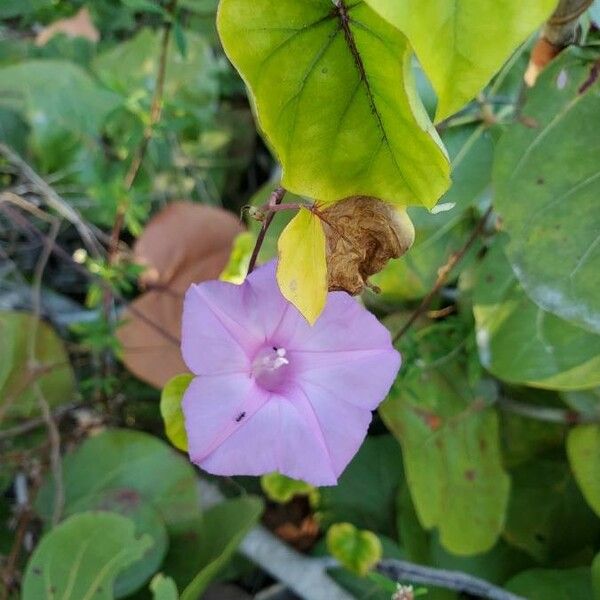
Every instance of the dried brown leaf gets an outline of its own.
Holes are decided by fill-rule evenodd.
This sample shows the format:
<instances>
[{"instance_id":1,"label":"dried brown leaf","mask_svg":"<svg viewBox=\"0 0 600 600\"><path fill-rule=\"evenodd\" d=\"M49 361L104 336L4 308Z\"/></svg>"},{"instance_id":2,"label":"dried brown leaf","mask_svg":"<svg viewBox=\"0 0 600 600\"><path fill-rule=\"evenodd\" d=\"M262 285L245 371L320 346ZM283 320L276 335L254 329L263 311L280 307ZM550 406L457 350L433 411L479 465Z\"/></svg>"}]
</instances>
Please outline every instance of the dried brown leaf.
<instances>
[{"instance_id":1,"label":"dried brown leaf","mask_svg":"<svg viewBox=\"0 0 600 600\"><path fill-rule=\"evenodd\" d=\"M99 41L100 37L100 33L94 25L87 7L83 7L76 15L70 18L62 19L56 21L40 30L36 37L35 42L36 46L44 46L56 35L62 33L70 37L83 37L95 43Z\"/></svg>"},{"instance_id":2,"label":"dried brown leaf","mask_svg":"<svg viewBox=\"0 0 600 600\"><path fill-rule=\"evenodd\" d=\"M217 278L227 263L234 239L244 228L234 214L221 209L189 202L175 202L170 204L150 221L134 247L135 261L148 267L140 277L140 284L149 289L134 301L124 315L125 324L117 330L117 336L123 346L123 361L129 370L142 380L160 388L173 376L188 371L180 355L179 345L173 340L180 337L183 297L190 284Z\"/></svg>"},{"instance_id":3,"label":"dried brown leaf","mask_svg":"<svg viewBox=\"0 0 600 600\"><path fill-rule=\"evenodd\" d=\"M327 243L328 290L344 290L353 295L360 294L368 283L368 278L382 269L389 259L401 257L414 242L414 228L406 212L376 198L364 196L358 196L345 199L319 211L323 219Z\"/></svg>"}]
</instances>

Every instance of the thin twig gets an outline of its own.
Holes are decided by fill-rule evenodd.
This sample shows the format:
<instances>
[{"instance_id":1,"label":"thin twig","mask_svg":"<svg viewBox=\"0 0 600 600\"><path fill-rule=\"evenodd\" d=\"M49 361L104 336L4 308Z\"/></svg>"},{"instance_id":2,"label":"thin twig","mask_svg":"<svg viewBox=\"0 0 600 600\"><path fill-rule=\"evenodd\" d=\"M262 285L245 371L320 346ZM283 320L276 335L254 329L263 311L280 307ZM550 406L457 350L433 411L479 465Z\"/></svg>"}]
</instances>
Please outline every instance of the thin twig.
<instances>
[{"instance_id":1,"label":"thin twig","mask_svg":"<svg viewBox=\"0 0 600 600\"><path fill-rule=\"evenodd\" d=\"M56 191L22 158L13 150L5 144L0 143L0 152L6 159L17 167L22 174L45 200L47 204L66 220L70 222L77 230L88 250L94 256L98 256L102 253L102 248L93 232L88 224L86 224L79 212L58 195Z\"/></svg>"},{"instance_id":2,"label":"thin twig","mask_svg":"<svg viewBox=\"0 0 600 600\"><path fill-rule=\"evenodd\" d=\"M498 406L502 410L540 421L559 424L572 425L600 422L600 415L589 415L573 410L549 407L538 406L520 402L501 396L498 400Z\"/></svg>"},{"instance_id":3,"label":"thin twig","mask_svg":"<svg viewBox=\"0 0 600 600\"><path fill-rule=\"evenodd\" d=\"M391 559L386 559L377 564L377 571L396 581L408 581L420 584L439 587L469 594L490 600L526 600L520 596L511 593L484 580L459 571L453 571L418 565L407 561Z\"/></svg>"},{"instance_id":4,"label":"thin twig","mask_svg":"<svg viewBox=\"0 0 600 600\"><path fill-rule=\"evenodd\" d=\"M268 229L274 217L274 211L270 211L265 218L263 222L254 247L249 263L247 273L250 274L254 269L263 243ZM277 187L272 193L269 200L269 205L275 206L281 204L286 192L285 188Z\"/></svg>"},{"instance_id":5,"label":"thin twig","mask_svg":"<svg viewBox=\"0 0 600 600\"><path fill-rule=\"evenodd\" d=\"M104 289L110 288L109 284L100 277L90 272L83 266L76 262L70 254L55 242L50 244L54 254L69 263L73 269L88 279L94 281ZM42 233L18 212L11 208L0 204L0 209L21 229L32 234L43 242L46 236ZM179 346L180 340L162 327L154 322L146 315L131 305L128 305L128 310L167 340L175 345ZM114 297L123 302L127 301L118 291L112 290Z\"/></svg>"},{"instance_id":6,"label":"thin twig","mask_svg":"<svg viewBox=\"0 0 600 600\"><path fill-rule=\"evenodd\" d=\"M433 287L421 302L400 330L394 335L393 342L397 343L417 320L428 308L434 298L443 286L454 267L464 258L468 251L483 231L493 208L489 207L478 222L469 237L460 249L450 255L447 261L438 271L437 277Z\"/></svg>"},{"instance_id":7,"label":"thin twig","mask_svg":"<svg viewBox=\"0 0 600 600\"><path fill-rule=\"evenodd\" d=\"M130 191L138 175L147 149L155 128L161 117L162 112L163 98L169 44L172 30L173 17L177 4L177 0L171 0L165 9L171 18L165 21L162 38L156 83L151 105L149 122L144 131L142 139L134 154L133 158L124 180L124 186L126 194ZM109 265L115 260L122 228L124 223L127 206L123 201L118 205L111 235L109 249Z\"/></svg>"},{"instance_id":8,"label":"thin twig","mask_svg":"<svg viewBox=\"0 0 600 600\"><path fill-rule=\"evenodd\" d=\"M47 423L45 416L40 416L23 422L10 428L4 429L0 432L0 443L6 440L23 435L44 425ZM51 412L51 416L54 421L55 422L73 410L83 405L79 403L73 403L71 404L61 406Z\"/></svg>"},{"instance_id":9,"label":"thin twig","mask_svg":"<svg viewBox=\"0 0 600 600\"><path fill-rule=\"evenodd\" d=\"M60 520L64 506L64 492L62 466L60 450L61 446L60 434L38 380L34 380L32 387L37 398L40 409L48 430L48 435L50 443L50 466L52 471L55 490L54 499L54 504L51 522L52 526L56 526ZM58 220L53 221L49 235L44 239L44 247L35 267L31 291L33 312L34 318L29 332L28 355L28 369L37 369L37 336L41 315L41 288L43 275L52 252L52 245L56 240L60 225Z\"/></svg>"}]
</instances>

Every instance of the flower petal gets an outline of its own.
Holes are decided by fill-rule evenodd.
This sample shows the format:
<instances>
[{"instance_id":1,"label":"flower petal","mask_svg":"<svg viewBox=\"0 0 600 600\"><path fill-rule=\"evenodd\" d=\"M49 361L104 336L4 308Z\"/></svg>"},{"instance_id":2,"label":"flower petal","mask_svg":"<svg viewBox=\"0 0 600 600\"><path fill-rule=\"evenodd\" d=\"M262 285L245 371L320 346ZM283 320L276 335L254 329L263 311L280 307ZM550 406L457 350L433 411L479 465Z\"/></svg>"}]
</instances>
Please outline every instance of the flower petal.
<instances>
[{"instance_id":1,"label":"flower petal","mask_svg":"<svg viewBox=\"0 0 600 600\"><path fill-rule=\"evenodd\" d=\"M244 327L235 320L238 315L243 316L243 292L240 286L225 282L212 281L190 286L185 296L182 323L182 356L189 369L196 374L213 374L249 371L251 358L260 342L260 334L250 326Z\"/></svg>"},{"instance_id":2,"label":"flower petal","mask_svg":"<svg viewBox=\"0 0 600 600\"><path fill-rule=\"evenodd\" d=\"M263 406L204 460L200 463L201 467L211 473L219 475L259 475L270 472L277 471L290 477L303 480L318 486L335 484L337 480L331 461L314 417L309 421L304 410L298 408L295 401L285 397L273 394Z\"/></svg>"},{"instance_id":3,"label":"flower petal","mask_svg":"<svg viewBox=\"0 0 600 600\"><path fill-rule=\"evenodd\" d=\"M182 403L188 442L188 449L192 461L199 464L222 443L237 430L244 426L246 421L268 400L268 394L262 391L249 376L243 373L196 377L187 388Z\"/></svg>"},{"instance_id":4,"label":"flower petal","mask_svg":"<svg viewBox=\"0 0 600 600\"><path fill-rule=\"evenodd\" d=\"M366 351L352 351L336 353L298 352L291 353L290 358L296 370L296 381L305 391L310 399L319 389L332 395L340 401L367 410L374 410L385 398L398 372L401 360L398 352L391 347L387 349Z\"/></svg>"},{"instance_id":5,"label":"flower petal","mask_svg":"<svg viewBox=\"0 0 600 600\"><path fill-rule=\"evenodd\" d=\"M304 352L311 350L316 352L358 350L385 349L391 348L391 340L389 332L372 314L358 303L355 299L344 292L330 292L328 296L326 307L314 326L310 326L292 306L288 311L279 328L276 335L282 338L282 344L289 350L300 350Z\"/></svg>"},{"instance_id":6,"label":"flower petal","mask_svg":"<svg viewBox=\"0 0 600 600\"><path fill-rule=\"evenodd\" d=\"M335 473L338 478L360 447L366 436L372 417L371 411L361 408L339 398L322 388L310 384L305 386L304 392L307 404L309 404L317 420L323 438L328 448L328 453Z\"/></svg>"},{"instance_id":7,"label":"flower petal","mask_svg":"<svg viewBox=\"0 0 600 600\"><path fill-rule=\"evenodd\" d=\"M246 279L243 285L247 286L246 310L251 321L259 325L265 339L271 339L291 305L283 296L277 284L275 275L276 271L276 261L273 260L255 269Z\"/></svg>"}]
</instances>

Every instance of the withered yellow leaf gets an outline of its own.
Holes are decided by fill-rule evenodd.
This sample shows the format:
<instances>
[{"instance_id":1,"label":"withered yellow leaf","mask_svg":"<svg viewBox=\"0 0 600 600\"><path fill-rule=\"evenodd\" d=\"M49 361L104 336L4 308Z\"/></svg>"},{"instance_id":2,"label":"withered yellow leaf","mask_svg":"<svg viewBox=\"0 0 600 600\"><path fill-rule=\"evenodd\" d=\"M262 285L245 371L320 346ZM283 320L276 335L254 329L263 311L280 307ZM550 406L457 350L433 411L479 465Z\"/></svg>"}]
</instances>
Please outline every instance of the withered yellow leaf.
<instances>
[{"instance_id":1,"label":"withered yellow leaf","mask_svg":"<svg viewBox=\"0 0 600 600\"><path fill-rule=\"evenodd\" d=\"M291 220L282 233L278 242L279 261L277 271L277 281L283 296L295 306L311 325L315 323L326 303L327 291L326 241L322 224L319 218L308 209L301 208L296 216Z\"/></svg>"}]
</instances>

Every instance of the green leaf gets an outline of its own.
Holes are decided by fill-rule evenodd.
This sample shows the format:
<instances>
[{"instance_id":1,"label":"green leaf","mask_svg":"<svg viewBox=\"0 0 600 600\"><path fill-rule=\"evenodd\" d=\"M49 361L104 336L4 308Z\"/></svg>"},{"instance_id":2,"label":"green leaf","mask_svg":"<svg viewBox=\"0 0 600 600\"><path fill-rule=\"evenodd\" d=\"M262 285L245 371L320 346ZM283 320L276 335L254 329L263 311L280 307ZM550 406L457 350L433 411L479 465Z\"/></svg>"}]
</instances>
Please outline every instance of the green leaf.
<instances>
[{"instance_id":1,"label":"green leaf","mask_svg":"<svg viewBox=\"0 0 600 600\"><path fill-rule=\"evenodd\" d=\"M585 502L565 462L546 459L536 459L523 464L511 471L513 483L510 501L503 536L508 543L526 552L540 562L560 559L595 543L600 532L600 522Z\"/></svg>"},{"instance_id":2,"label":"green leaf","mask_svg":"<svg viewBox=\"0 0 600 600\"><path fill-rule=\"evenodd\" d=\"M66 456L63 461L63 481L65 493L65 514L69 515L84 510L94 496L101 497L106 490L133 491L156 508L170 530L179 523L196 518L199 514L199 501L195 471L185 458L181 456L159 439L138 431L117 429L106 431L85 441L75 452ZM48 477L43 484L36 499L36 507L43 519L48 520L54 504L54 483L52 477Z\"/></svg>"},{"instance_id":3,"label":"green leaf","mask_svg":"<svg viewBox=\"0 0 600 600\"><path fill-rule=\"evenodd\" d=\"M131 39L102 52L93 63L93 68L101 80L114 90L126 96L133 96L141 93L149 97L153 92L159 65L161 32L155 32L149 29L142 29ZM218 84L215 76L216 64L211 48L203 37L186 30L187 52L185 59L175 52L168 52L164 90L164 97L169 101L183 103L196 111L210 109L217 98Z\"/></svg>"},{"instance_id":4,"label":"green leaf","mask_svg":"<svg viewBox=\"0 0 600 600\"><path fill-rule=\"evenodd\" d=\"M73 151L72 145L84 142L89 143L91 138L99 135L101 127L107 115L122 102L118 96L98 85L83 69L68 61L52 60L31 60L0 68L0 95L2 103L24 115L32 130L33 142L38 150L47 150L43 160L50 166L57 160L47 154L55 149L55 143L62 149Z\"/></svg>"},{"instance_id":5,"label":"green leaf","mask_svg":"<svg viewBox=\"0 0 600 600\"><path fill-rule=\"evenodd\" d=\"M337 486L320 488L319 518L324 528L336 522L349 521L362 528L368 529L391 536L395 534L395 499L398 488L403 477L402 458L398 444L391 435L382 435L367 438L340 478Z\"/></svg>"},{"instance_id":6,"label":"green leaf","mask_svg":"<svg viewBox=\"0 0 600 600\"><path fill-rule=\"evenodd\" d=\"M256 241L256 236L252 233L247 231L237 235L234 241L228 263L219 276L220 280L237 284L241 284L245 279L247 272L251 255Z\"/></svg>"},{"instance_id":7,"label":"green leaf","mask_svg":"<svg viewBox=\"0 0 600 600\"><path fill-rule=\"evenodd\" d=\"M125 597L139 589L159 568L166 554L168 543L168 537L163 519L159 513L133 489L122 489L107 490L96 495L90 496L88 502L80 506L80 511L97 510L119 514L130 519L135 524L135 532L137 536L143 536L151 542L142 556L139 560L119 574L114 585L114 593L116 598Z\"/></svg>"},{"instance_id":8,"label":"green leaf","mask_svg":"<svg viewBox=\"0 0 600 600\"><path fill-rule=\"evenodd\" d=\"M184 417L181 406L184 393L194 377L192 374L182 374L174 377L166 383L161 393L160 408L161 415L164 422L166 435L170 442L177 448L183 451L187 451L187 433L185 429Z\"/></svg>"},{"instance_id":9,"label":"green leaf","mask_svg":"<svg viewBox=\"0 0 600 600\"><path fill-rule=\"evenodd\" d=\"M73 400L75 382L68 355L61 340L51 326L28 313L0 311L0 390L0 429L14 425L16 421L37 416L40 412L39 401L32 384L37 383L44 398L50 407L55 407ZM35 365L30 365L30 337L35 334L34 351Z\"/></svg>"},{"instance_id":10,"label":"green leaf","mask_svg":"<svg viewBox=\"0 0 600 600\"><path fill-rule=\"evenodd\" d=\"M231 559L237 548L250 529L258 522L263 510L263 503L260 498L249 496L227 501L217 505L204 513L204 519L199 535L200 544L188 545L188 551L196 552L196 559L201 568L181 594L181 600L197 600L202 594L208 585L218 574Z\"/></svg>"},{"instance_id":11,"label":"green leaf","mask_svg":"<svg viewBox=\"0 0 600 600\"><path fill-rule=\"evenodd\" d=\"M500 239L477 268L473 300L480 360L483 365L498 377L506 381L544 388L565 390L587 388L600 384L600 337L582 328L560 318L538 306L525 294L504 254Z\"/></svg>"},{"instance_id":12,"label":"green leaf","mask_svg":"<svg viewBox=\"0 0 600 600\"><path fill-rule=\"evenodd\" d=\"M52 5L52 0L3 0L0 9L0 17L1 19L26 16L49 7Z\"/></svg>"},{"instance_id":13,"label":"green leaf","mask_svg":"<svg viewBox=\"0 0 600 600\"><path fill-rule=\"evenodd\" d=\"M413 47L438 96L436 120L441 120L451 115L476 96L509 57L550 15L556 4L556 0L533 0L526 3L510 0L490 2L486 0L470 0L466 3L449 0L366 0L370 5L392 24L405 33Z\"/></svg>"},{"instance_id":14,"label":"green leaf","mask_svg":"<svg viewBox=\"0 0 600 600\"><path fill-rule=\"evenodd\" d=\"M438 368L424 364L401 375L395 383L388 397L379 409L382 418L401 444L407 481L419 520L426 529L438 527L442 545L454 554L466 555L485 552L493 546L501 531L508 499L509 479L502 466L498 429L498 417L489 405L493 399L491 391L484 381L472 386L467 379L466 366L460 356L445 359L444 364Z\"/></svg>"},{"instance_id":15,"label":"green leaf","mask_svg":"<svg viewBox=\"0 0 600 600\"><path fill-rule=\"evenodd\" d=\"M580 567L571 569L532 569L519 574L506 583L506 587L509 591L520 595L528 600L563 600L568 599L591 600L595 597L592 592L592 586L589 568Z\"/></svg>"},{"instance_id":16,"label":"green leaf","mask_svg":"<svg viewBox=\"0 0 600 600\"><path fill-rule=\"evenodd\" d=\"M593 81L592 75L595 63L588 62L574 48L564 52L545 69L529 93L521 114L527 118L510 126L498 144L494 166L495 204L510 239L506 249L507 256L525 291L542 308L590 330L600 334L600 305L597 292L600 286L600 213L597 202L600 191L600 143L595 131L589 124L600 121L600 80Z\"/></svg>"},{"instance_id":17,"label":"green leaf","mask_svg":"<svg viewBox=\"0 0 600 600\"><path fill-rule=\"evenodd\" d=\"M326 241L323 226L319 218L313 212L301 207L297 214L290 222L282 233L278 242L279 260L277 266L277 282L284 297L295 306L311 325L315 323L325 306L327 295Z\"/></svg>"},{"instance_id":18,"label":"green leaf","mask_svg":"<svg viewBox=\"0 0 600 600\"><path fill-rule=\"evenodd\" d=\"M308 496L312 506L316 506L319 501L319 491L311 485L303 481L293 479L276 472L264 475L260 479L262 489L270 501L281 503L287 503L297 496Z\"/></svg>"},{"instance_id":19,"label":"green leaf","mask_svg":"<svg viewBox=\"0 0 600 600\"><path fill-rule=\"evenodd\" d=\"M150 584L150 589L153 595L153 600L178 600L179 596L176 584L175 583L172 578L164 576L162 573L158 573L152 580Z\"/></svg>"},{"instance_id":20,"label":"green leaf","mask_svg":"<svg viewBox=\"0 0 600 600\"><path fill-rule=\"evenodd\" d=\"M39 600L43 598L60 598L64 600L82 600L90 597L96 600L112 600L113 596L112 586L116 576L125 568L140 559L151 542L146 536L136 539L134 532L134 524L130 520L115 514L103 512L88 512L71 517L44 536L31 557L27 566L23 585L22 596L23 600Z\"/></svg>"},{"instance_id":21,"label":"green leaf","mask_svg":"<svg viewBox=\"0 0 600 600\"><path fill-rule=\"evenodd\" d=\"M177 45L178 50L182 58L187 58L187 53L188 47L186 34L182 27L180 21L176 20L173 26L173 32L175 41Z\"/></svg>"},{"instance_id":22,"label":"green leaf","mask_svg":"<svg viewBox=\"0 0 600 600\"><path fill-rule=\"evenodd\" d=\"M147 12L164 15L168 16L168 14L162 6L154 1L148 0L121 0L124 5L133 10L141 12Z\"/></svg>"},{"instance_id":23,"label":"green leaf","mask_svg":"<svg viewBox=\"0 0 600 600\"><path fill-rule=\"evenodd\" d=\"M350 523L339 523L331 526L327 533L327 547L330 553L345 567L352 572L364 577L372 567L376 565L382 557L382 546L380 540L372 531L360 530Z\"/></svg>"},{"instance_id":24,"label":"green leaf","mask_svg":"<svg viewBox=\"0 0 600 600\"><path fill-rule=\"evenodd\" d=\"M576 480L586 500L600 517L600 425L581 425L572 429L569 433L567 439L567 452L570 464Z\"/></svg>"},{"instance_id":25,"label":"green leaf","mask_svg":"<svg viewBox=\"0 0 600 600\"><path fill-rule=\"evenodd\" d=\"M257 109L259 124L283 167L282 185L295 193L327 202L354 195L369 195L405 206L412 204L432 207L449 185L449 166L440 141L417 95L410 64L411 48L402 34L383 20L362 1L347 4L342 1L333 6L330 0L258 0L249 5L245 0L221 0L218 16L218 28L225 51L248 85Z\"/></svg>"},{"instance_id":26,"label":"green leaf","mask_svg":"<svg viewBox=\"0 0 600 600\"><path fill-rule=\"evenodd\" d=\"M572 391L563 393L562 398L567 405L585 417L591 420L600 420L600 387L597 388L579 391Z\"/></svg>"}]
</instances>

